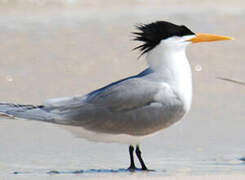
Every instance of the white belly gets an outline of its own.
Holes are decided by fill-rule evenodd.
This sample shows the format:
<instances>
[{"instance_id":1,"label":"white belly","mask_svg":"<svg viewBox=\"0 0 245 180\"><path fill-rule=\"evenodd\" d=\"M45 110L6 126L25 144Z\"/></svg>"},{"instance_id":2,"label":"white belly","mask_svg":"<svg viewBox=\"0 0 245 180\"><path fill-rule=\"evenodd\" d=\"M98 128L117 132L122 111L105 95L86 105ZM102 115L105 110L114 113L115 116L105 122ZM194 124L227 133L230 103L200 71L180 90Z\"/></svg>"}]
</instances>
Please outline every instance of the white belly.
<instances>
[{"instance_id":1,"label":"white belly","mask_svg":"<svg viewBox=\"0 0 245 180\"><path fill-rule=\"evenodd\" d=\"M112 143L118 143L125 144L136 145L140 144L143 139L148 136L134 136L125 134L121 134L117 135L118 134L113 134L99 133L87 130L81 127L72 126L60 125L58 126L67 130L73 134L75 136L79 138L83 138L88 140L91 141L97 142Z\"/></svg>"}]
</instances>

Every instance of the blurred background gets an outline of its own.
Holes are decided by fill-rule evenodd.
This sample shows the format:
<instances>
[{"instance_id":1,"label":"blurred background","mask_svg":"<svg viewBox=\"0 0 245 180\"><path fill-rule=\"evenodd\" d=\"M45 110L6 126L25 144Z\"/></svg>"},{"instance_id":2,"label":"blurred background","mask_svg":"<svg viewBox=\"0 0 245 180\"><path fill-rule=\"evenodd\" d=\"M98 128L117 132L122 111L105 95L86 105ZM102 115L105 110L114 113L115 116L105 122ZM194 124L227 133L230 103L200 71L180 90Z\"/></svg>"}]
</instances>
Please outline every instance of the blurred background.
<instances>
[{"instance_id":1,"label":"blurred background","mask_svg":"<svg viewBox=\"0 0 245 180\"><path fill-rule=\"evenodd\" d=\"M132 41L136 23L147 23L158 20L164 20L185 25L195 32L211 33L233 37L235 41L195 44L188 48L187 53L193 70L194 92L193 105L191 111L180 124L165 130L158 135L148 139L142 144L145 160L149 167L159 170L159 174L197 173L244 172L245 166L239 159L245 156L244 132L245 124L245 87L217 79L217 77L222 77L245 81L245 34L245 0L221 0L217 1L185 0L125 0L121 1L105 0L0 0L0 101L27 104L41 104L45 99L59 97L85 94L107 84L124 77L136 74L146 68L144 57L137 59L140 53L131 50L139 43ZM52 124L21 120L11 120L0 118L0 175L9 176L13 171L34 172L53 170L106 169L115 169L128 167L128 149L127 145L94 143L74 137L68 132Z\"/></svg>"}]
</instances>

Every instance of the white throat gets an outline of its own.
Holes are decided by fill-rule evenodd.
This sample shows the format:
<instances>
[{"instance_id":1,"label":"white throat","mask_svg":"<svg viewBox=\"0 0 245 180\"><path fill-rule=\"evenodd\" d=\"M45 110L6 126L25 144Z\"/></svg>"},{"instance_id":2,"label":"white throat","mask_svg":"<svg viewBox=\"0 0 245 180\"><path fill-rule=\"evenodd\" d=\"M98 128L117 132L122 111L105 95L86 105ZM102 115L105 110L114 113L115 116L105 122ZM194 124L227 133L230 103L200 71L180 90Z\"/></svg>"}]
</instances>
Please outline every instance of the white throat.
<instances>
[{"instance_id":1,"label":"white throat","mask_svg":"<svg viewBox=\"0 0 245 180\"><path fill-rule=\"evenodd\" d=\"M189 111L191 105L192 99L192 77L191 68L189 63L186 57L186 47L188 44L181 43L176 45L177 42L173 43L166 41L161 41L159 45L158 45L153 49L147 53L147 61L151 69L157 74L157 78L159 78L159 81L166 83L176 92L183 101L185 105L186 111Z\"/></svg>"}]
</instances>

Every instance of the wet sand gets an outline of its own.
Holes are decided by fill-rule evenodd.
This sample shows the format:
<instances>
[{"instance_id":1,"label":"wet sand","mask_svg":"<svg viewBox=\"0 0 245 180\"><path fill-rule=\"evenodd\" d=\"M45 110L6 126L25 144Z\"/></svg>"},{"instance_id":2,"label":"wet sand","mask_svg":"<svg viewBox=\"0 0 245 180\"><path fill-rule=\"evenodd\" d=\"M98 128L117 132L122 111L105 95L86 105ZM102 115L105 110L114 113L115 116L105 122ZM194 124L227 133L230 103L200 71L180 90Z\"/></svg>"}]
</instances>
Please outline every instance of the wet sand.
<instances>
[{"instance_id":1,"label":"wet sand","mask_svg":"<svg viewBox=\"0 0 245 180\"><path fill-rule=\"evenodd\" d=\"M56 179L62 180L66 180L70 179L79 180L85 179L94 180L100 180L104 179L109 180L114 180L114 179L118 180L122 180L126 178L129 180L134 180L138 179L145 180L191 180L241 180L245 178L245 174L233 174L213 175L198 175L200 176L194 175L187 175L167 176L157 176L157 177L147 174L143 174L137 175L133 174L131 175L121 176L115 175L97 176L92 178L88 178L83 176L76 175L68 176L52 175L48 176L14 176L6 178L9 180L19 179L17 180L28 180L34 178L36 179L34 180L47 180L45 179L52 180L58 180Z\"/></svg>"},{"instance_id":2,"label":"wet sand","mask_svg":"<svg viewBox=\"0 0 245 180\"><path fill-rule=\"evenodd\" d=\"M185 24L196 32L213 33L227 35L234 37L236 41L198 44L189 47L187 53L193 69L194 87L194 97L191 111L180 124L165 130L158 135L146 140L142 145L145 160L149 167L157 172L132 174L116 170L128 167L128 158L127 145L94 143L74 137L68 132L54 125L32 121L0 119L0 177L7 179L103 179L121 179L126 177L132 179L244 179L245 162L238 160L245 156L244 130L245 124L245 92L243 86L217 79L217 76L245 81L245 54L244 50L245 8L243 1L219 1L214 7L211 1L200 2L196 1L186 1L182 5L176 1L152 1L152 3L137 0L115 3L108 1L104 3L83 1L77 4L61 4L53 3L35 4L1 3L0 10L0 96L1 101L28 104L40 104L46 99L87 93L111 82L137 73L146 67L144 57L138 60L138 52L131 50L138 44L130 40L136 23L145 23L157 20L166 20L181 24ZM47 174L52 170L60 172L60 174ZM84 173L78 174L71 173L80 170Z\"/></svg>"}]
</instances>

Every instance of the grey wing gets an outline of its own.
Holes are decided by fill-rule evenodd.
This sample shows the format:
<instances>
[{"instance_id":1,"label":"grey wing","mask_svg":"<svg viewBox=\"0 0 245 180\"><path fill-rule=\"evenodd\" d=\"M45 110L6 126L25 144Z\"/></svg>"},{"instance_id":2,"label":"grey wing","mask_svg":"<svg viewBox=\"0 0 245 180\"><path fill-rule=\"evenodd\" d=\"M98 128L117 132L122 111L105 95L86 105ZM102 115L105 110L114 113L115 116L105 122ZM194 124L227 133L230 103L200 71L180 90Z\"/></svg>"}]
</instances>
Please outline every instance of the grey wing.
<instances>
[{"instance_id":1,"label":"grey wing","mask_svg":"<svg viewBox=\"0 0 245 180\"><path fill-rule=\"evenodd\" d=\"M84 108L84 106L94 106L94 108L98 108L102 107L106 108L111 111L124 111L140 107L153 101L156 89L149 88L148 91L144 90L143 86L147 85L141 80L131 80L131 79L124 82L119 83L115 85L110 85L105 88L100 89L93 92L85 96L63 97L64 98L51 99L47 100L44 104L46 108L54 112L56 111L61 113L69 111L76 111L77 109Z\"/></svg>"},{"instance_id":2,"label":"grey wing","mask_svg":"<svg viewBox=\"0 0 245 180\"><path fill-rule=\"evenodd\" d=\"M130 79L117 84L97 92L87 97L86 102L86 103L91 104L98 106L102 106L113 112L128 111L135 109L140 108L149 104L153 102L154 98L157 93L159 88L156 85L156 84L147 80L142 79L138 78L133 78L135 79Z\"/></svg>"},{"instance_id":3,"label":"grey wing","mask_svg":"<svg viewBox=\"0 0 245 180\"><path fill-rule=\"evenodd\" d=\"M165 91L163 87L159 88L159 84L140 78L133 78L107 87L89 94L87 96L71 100L71 99L61 105L54 108L50 111L59 114L60 118L56 123L64 124L74 126L80 126L88 130L105 133L116 134L121 134L142 135L151 133L160 128L157 125L162 118L161 117L170 102L167 102L169 98L164 98ZM161 101L156 100L156 96L162 93ZM165 94L168 96L173 94ZM170 115L165 113L167 117Z\"/></svg>"}]
</instances>

